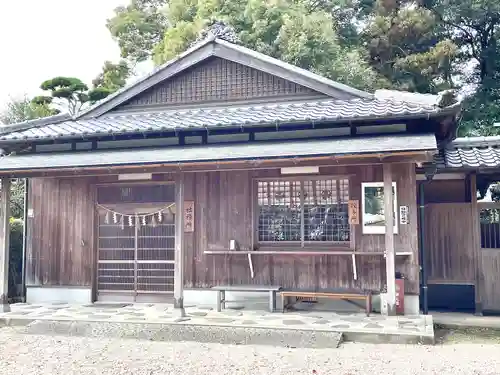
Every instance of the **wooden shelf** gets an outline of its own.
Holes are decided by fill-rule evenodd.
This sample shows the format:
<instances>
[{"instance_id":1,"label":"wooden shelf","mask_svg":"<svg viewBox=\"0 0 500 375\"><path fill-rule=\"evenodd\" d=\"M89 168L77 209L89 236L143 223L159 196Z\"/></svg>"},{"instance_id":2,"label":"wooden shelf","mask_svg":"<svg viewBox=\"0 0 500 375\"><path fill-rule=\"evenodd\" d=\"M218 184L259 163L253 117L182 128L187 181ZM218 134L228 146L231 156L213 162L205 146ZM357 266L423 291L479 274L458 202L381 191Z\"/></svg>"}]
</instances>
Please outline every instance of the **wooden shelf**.
<instances>
[{"instance_id":1,"label":"wooden shelf","mask_svg":"<svg viewBox=\"0 0 500 375\"><path fill-rule=\"evenodd\" d=\"M312 256L329 255L365 255L369 256L380 255L384 256L384 252L365 252L343 251L329 251L323 250L319 251L293 250L279 251L281 250L259 250L251 251L221 250L205 250L203 254L212 255L308 255ZM410 252L401 252L396 254L396 256L410 256L413 254Z\"/></svg>"}]
</instances>

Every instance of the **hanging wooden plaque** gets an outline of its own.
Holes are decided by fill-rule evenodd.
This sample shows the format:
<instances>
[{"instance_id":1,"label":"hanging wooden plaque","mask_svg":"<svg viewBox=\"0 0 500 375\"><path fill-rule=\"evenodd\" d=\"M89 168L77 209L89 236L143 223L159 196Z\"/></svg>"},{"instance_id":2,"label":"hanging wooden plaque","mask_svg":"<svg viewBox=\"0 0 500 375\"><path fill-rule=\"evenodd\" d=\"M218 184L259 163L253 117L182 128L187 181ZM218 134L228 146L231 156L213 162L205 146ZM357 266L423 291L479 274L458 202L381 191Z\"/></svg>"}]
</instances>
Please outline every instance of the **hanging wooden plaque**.
<instances>
[{"instance_id":1,"label":"hanging wooden plaque","mask_svg":"<svg viewBox=\"0 0 500 375\"><path fill-rule=\"evenodd\" d=\"M349 224L352 225L358 225L359 223L359 200L349 200L348 203L348 210Z\"/></svg>"},{"instance_id":2,"label":"hanging wooden plaque","mask_svg":"<svg viewBox=\"0 0 500 375\"><path fill-rule=\"evenodd\" d=\"M194 232L194 201L185 201L184 204L184 232Z\"/></svg>"}]
</instances>

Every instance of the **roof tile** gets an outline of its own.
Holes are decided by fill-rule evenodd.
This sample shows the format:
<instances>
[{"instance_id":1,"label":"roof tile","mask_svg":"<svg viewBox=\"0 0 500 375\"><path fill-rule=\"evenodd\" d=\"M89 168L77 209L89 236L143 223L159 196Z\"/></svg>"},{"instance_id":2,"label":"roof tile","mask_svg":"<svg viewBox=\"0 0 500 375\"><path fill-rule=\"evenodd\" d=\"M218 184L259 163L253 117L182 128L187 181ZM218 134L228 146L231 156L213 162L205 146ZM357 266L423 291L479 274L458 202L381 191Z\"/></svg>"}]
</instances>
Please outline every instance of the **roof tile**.
<instances>
[{"instance_id":1,"label":"roof tile","mask_svg":"<svg viewBox=\"0 0 500 375\"><path fill-rule=\"evenodd\" d=\"M67 120L50 124L46 123L27 129L0 134L0 141L8 141L50 139L103 135L110 134L125 134L180 130L185 129L230 127L272 125L280 123L325 122L386 118L394 118L417 115L426 115L438 113L441 109L433 105L418 104L391 100L367 99L353 99L351 100L325 100L294 103L286 102L254 106L237 106L182 110L177 109L151 113L127 114L112 114L86 120Z\"/></svg>"}]
</instances>

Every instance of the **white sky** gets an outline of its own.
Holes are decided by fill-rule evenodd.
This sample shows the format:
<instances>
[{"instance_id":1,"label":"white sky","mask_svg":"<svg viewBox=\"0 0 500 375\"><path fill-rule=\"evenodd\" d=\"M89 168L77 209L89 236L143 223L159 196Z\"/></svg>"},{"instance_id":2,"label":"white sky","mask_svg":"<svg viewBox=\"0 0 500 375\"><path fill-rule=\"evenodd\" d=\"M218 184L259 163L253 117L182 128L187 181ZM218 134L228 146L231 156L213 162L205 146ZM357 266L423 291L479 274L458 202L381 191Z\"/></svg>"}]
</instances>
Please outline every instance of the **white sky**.
<instances>
[{"instance_id":1,"label":"white sky","mask_svg":"<svg viewBox=\"0 0 500 375\"><path fill-rule=\"evenodd\" d=\"M106 27L106 20L113 15L113 9L119 5L127 4L128 0L20 0L14 1L0 0L0 110L11 97L19 97L25 94L32 96L41 93L39 86L44 80L59 76L73 76L81 79L88 84L99 73L104 60L119 61L119 49Z\"/></svg>"}]
</instances>

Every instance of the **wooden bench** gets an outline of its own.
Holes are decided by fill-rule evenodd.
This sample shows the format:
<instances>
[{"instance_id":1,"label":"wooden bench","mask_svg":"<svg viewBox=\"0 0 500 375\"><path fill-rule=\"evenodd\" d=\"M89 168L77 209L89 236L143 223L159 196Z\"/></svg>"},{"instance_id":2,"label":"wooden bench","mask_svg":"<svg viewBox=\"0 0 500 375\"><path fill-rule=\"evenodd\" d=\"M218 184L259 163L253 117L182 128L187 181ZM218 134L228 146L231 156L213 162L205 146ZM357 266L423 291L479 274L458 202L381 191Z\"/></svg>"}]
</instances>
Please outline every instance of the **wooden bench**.
<instances>
[{"instance_id":1,"label":"wooden bench","mask_svg":"<svg viewBox=\"0 0 500 375\"><path fill-rule=\"evenodd\" d=\"M225 309L225 302L232 302L226 300L225 293L226 291L245 292L268 292L269 298L269 311L274 312L276 308L276 293L283 289L279 286L265 286L243 285L225 285L221 286L215 286L211 288L217 291L217 311L219 312L223 309Z\"/></svg>"},{"instance_id":2,"label":"wooden bench","mask_svg":"<svg viewBox=\"0 0 500 375\"><path fill-rule=\"evenodd\" d=\"M366 315L369 316L372 308L372 296L371 292L367 291L345 290L337 289L339 290L323 290L315 291L293 290L284 290L280 292L282 297L282 312L284 313L287 306L287 300L289 297L304 298L324 298L346 300L364 300L365 302Z\"/></svg>"}]
</instances>

